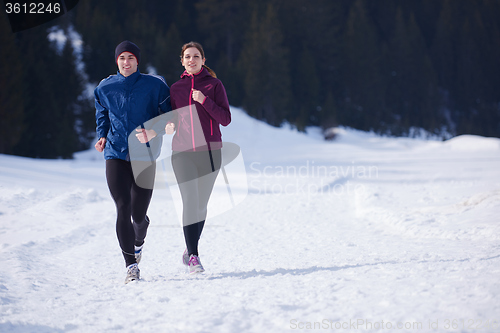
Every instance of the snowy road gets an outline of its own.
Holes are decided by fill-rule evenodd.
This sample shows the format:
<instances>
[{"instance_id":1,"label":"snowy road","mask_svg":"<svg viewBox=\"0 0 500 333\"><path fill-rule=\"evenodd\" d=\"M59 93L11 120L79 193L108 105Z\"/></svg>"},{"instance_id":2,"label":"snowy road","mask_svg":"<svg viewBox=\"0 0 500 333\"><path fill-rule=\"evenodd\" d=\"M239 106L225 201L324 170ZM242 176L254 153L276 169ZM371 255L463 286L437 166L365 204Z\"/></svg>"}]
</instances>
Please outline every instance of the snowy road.
<instances>
[{"instance_id":1,"label":"snowy road","mask_svg":"<svg viewBox=\"0 0 500 333\"><path fill-rule=\"evenodd\" d=\"M287 129L276 129L249 118L233 108L233 123L223 130L225 140L241 145L247 173L248 196L237 207L208 220L200 245L200 255L207 272L195 277L188 276L180 260L184 249L182 233L169 189L156 190L148 214L152 221L141 264L141 281L124 285L125 268L114 232L115 209L106 185L102 157L94 152L84 152L72 161L37 160L0 155L0 332L292 332L299 331L500 332L500 140L465 135L445 142L380 137L350 130L342 131L337 141L327 142Z\"/></svg>"}]
</instances>

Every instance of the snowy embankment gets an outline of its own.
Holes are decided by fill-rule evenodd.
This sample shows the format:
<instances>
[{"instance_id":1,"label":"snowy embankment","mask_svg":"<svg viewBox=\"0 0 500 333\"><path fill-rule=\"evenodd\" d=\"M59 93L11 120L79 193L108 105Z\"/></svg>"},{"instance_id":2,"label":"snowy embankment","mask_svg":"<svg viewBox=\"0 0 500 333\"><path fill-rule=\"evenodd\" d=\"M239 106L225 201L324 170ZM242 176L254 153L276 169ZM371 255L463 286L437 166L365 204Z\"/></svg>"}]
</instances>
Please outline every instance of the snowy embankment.
<instances>
[{"instance_id":1,"label":"snowy embankment","mask_svg":"<svg viewBox=\"0 0 500 333\"><path fill-rule=\"evenodd\" d=\"M236 207L209 219L200 244L200 255L207 272L195 277L188 276L180 261L184 246L173 197L168 189L155 190L149 213L152 223L146 242L141 269L141 281L123 285L125 270L114 229L115 209L106 185L102 156L93 150L76 154L76 160L40 160L0 155L0 332L271 332L339 330L465 332L499 332L500 326L500 140L473 136L462 136L443 142L381 137L351 130L341 130L336 142L323 142L313 130L308 135L284 128L277 129L250 118L240 110L233 109L233 123L223 130L225 140L240 145L246 172L233 172L232 179L246 180L247 187L236 181L233 191L249 195Z\"/></svg>"}]
</instances>

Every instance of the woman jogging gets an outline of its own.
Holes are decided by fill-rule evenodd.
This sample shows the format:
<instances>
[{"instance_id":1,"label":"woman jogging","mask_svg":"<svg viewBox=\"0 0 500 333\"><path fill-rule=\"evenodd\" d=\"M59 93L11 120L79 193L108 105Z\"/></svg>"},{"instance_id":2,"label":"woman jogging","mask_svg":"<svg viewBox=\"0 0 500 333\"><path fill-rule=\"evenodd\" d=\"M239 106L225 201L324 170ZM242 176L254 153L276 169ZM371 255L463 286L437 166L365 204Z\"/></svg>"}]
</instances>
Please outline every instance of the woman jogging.
<instances>
[{"instance_id":1,"label":"woman jogging","mask_svg":"<svg viewBox=\"0 0 500 333\"><path fill-rule=\"evenodd\" d=\"M135 182L129 155L128 138L131 133L135 131L138 140L142 143L151 142L157 134L164 130L165 124L161 125L160 129L137 130L137 128L156 116L171 110L169 88L163 78L159 76L142 74L138 71L138 65L140 61L140 49L133 43L129 41L124 41L115 48L115 61L118 67L118 72L101 81L94 91L95 98L97 133L99 139L95 146L96 150L103 152L106 162L106 179L112 197L115 202L117 211L116 232L125 261L127 269L126 283L140 279L140 272L138 265L142 255L142 249L150 221L146 215L152 195L152 189L141 188Z\"/></svg>"},{"instance_id":2,"label":"woman jogging","mask_svg":"<svg viewBox=\"0 0 500 333\"><path fill-rule=\"evenodd\" d=\"M172 164L175 176L180 189L183 205L183 211L182 218L186 249L183 255L183 262L189 269L190 274L205 271L199 259L198 244L206 220L208 203L221 163L221 153L222 143L220 125L227 126L231 121L231 117L228 100L224 86L212 70L205 65L206 60L202 46L194 41L184 45L181 50L181 62L185 69L180 80L171 85L171 101L173 110L178 110L177 119L166 125L165 130L167 134L175 133L172 143Z\"/></svg>"}]
</instances>

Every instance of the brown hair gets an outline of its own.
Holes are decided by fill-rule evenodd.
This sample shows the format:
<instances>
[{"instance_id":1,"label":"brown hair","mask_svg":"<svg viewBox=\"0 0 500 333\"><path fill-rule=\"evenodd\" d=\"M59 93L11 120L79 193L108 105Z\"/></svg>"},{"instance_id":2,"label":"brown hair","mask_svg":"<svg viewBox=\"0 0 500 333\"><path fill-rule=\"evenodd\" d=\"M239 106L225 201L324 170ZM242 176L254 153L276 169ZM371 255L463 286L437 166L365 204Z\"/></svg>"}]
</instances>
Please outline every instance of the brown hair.
<instances>
[{"instance_id":1,"label":"brown hair","mask_svg":"<svg viewBox=\"0 0 500 333\"><path fill-rule=\"evenodd\" d=\"M203 59L205 58L205 56L203 48L200 43L191 41L192 42L187 43L183 45L181 51L181 56L180 54L181 60L182 60L185 50L189 48L194 47L198 49ZM217 77L215 72L207 66L203 64L203 68L207 69L211 76L215 78Z\"/></svg>"}]
</instances>

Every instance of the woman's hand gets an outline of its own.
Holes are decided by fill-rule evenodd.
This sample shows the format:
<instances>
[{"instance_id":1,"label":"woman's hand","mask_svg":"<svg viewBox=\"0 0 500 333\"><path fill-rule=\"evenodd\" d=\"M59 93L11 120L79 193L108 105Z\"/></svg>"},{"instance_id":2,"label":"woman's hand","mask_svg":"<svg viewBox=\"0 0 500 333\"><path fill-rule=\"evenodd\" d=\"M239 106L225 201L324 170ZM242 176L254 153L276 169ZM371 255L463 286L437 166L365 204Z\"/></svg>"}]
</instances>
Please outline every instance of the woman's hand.
<instances>
[{"instance_id":1,"label":"woman's hand","mask_svg":"<svg viewBox=\"0 0 500 333\"><path fill-rule=\"evenodd\" d=\"M194 89L192 89L192 96L193 100L200 103L200 104L204 102L205 98L205 96L201 91Z\"/></svg>"},{"instance_id":2,"label":"woman's hand","mask_svg":"<svg viewBox=\"0 0 500 333\"><path fill-rule=\"evenodd\" d=\"M173 134L175 130L175 124L173 123L167 123L165 127L165 130L166 134Z\"/></svg>"},{"instance_id":3,"label":"woman's hand","mask_svg":"<svg viewBox=\"0 0 500 333\"><path fill-rule=\"evenodd\" d=\"M140 132L136 134L137 139L142 143L146 143L152 140L157 135L155 131L151 129L152 130L140 129L136 129L137 132Z\"/></svg>"},{"instance_id":4,"label":"woman's hand","mask_svg":"<svg viewBox=\"0 0 500 333\"><path fill-rule=\"evenodd\" d=\"M106 139L105 137L101 137L97 142L95 145L95 149L99 152L103 152L104 149L106 144Z\"/></svg>"}]
</instances>

